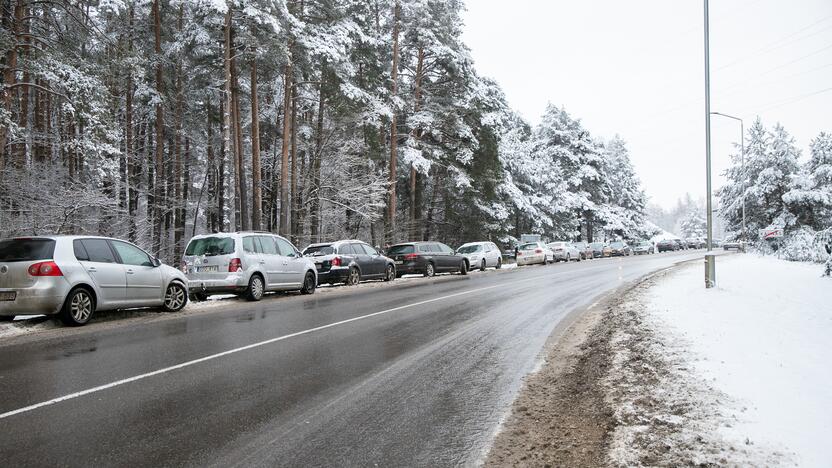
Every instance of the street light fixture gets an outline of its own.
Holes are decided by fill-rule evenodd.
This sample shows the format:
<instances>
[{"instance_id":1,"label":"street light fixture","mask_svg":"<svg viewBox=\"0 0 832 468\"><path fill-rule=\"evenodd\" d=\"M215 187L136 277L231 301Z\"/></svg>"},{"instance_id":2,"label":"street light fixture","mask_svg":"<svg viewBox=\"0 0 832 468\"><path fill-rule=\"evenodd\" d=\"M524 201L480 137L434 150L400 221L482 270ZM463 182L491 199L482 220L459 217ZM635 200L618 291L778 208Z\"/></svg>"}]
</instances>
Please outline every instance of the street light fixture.
<instances>
[{"instance_id":1,"label":"street light fixture","mask_svg":"<svg viewBox=\"0 0 832 468\"><path fill-rule=\"evenodd\" d=\"M739 121L741 128L741 158L742 182L742 230L743 240L747 243L746 216L745 195L746 189L745 151L744 150L744 123L742 119L734 116L717 112L711 112L712 115L717 115Z\"/></svg>"}]
</instances>

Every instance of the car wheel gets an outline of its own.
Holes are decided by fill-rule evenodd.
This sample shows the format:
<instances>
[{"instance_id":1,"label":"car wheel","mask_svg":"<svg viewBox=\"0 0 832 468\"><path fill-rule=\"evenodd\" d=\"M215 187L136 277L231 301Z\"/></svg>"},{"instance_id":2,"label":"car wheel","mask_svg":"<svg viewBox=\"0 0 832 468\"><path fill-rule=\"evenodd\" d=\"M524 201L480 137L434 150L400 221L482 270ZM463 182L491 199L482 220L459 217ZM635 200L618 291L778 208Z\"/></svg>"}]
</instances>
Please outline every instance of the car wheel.
<instances>
[{"instance_id":1,"label":"car wheel","mask_svg":"<svg viewBox=\"0 0 832 468\"><path fill-rule=\"evenodd\" d=\"M481 263L480 269L481 271L485 271L486 269L486 261L484 258Z\"/></svg>"},{"instance_id":2,"label":"car wheel","mask_svg":"<svg viewBox=\"0 0 832 468\"><path fill-rule=\"evenodd\" d=\"M73 326L80 326L85 324L89 321L95 310L95 300L91 293L86 289L82 288L76 288L71 291L66 299L60 314L60 318L65 324Z\"/></svg>"},{"instance_id":3,"label":"car wheel","mask_svg":"<svg viewBox=\"0 0 832 468\"><path fill-rule=\"evenodd\" d=\"M183 309L187 304L187 300L188 296L185 288L181 283L173 282L168 285L165 294L163 309L167 312L177 312Z\"/></svg>"},{"instance_id":4,"label":"car wheel","mask_svg":"<svg viewBox=\"0 0 832 468\"><path fill-rule=\"evenodd\" d=\"M347 278L345 284L349 286L353 286L360 283L360 273L357 267L351 267Z\"/></svg>"},{"instance_id":5,"label":"car wheel","mask_svg":"<svg viewBox=\"0 0 832 468\"><path fill-rule=\"evenodd\" d=\"M258 274L253 274L250 279L248 287L246 293L246 299L250 301L259 301L262 299L264 292L264 283L262 277Z\"/></svg>"},{"instance_id":6,"label":"car wheel","mask_svg":"<svg viewBox=\"0 0 832 468\"><path fill-rule=\"evenodd\" d=\"M14 320L15 316L11 315L13 316L0 316L0 322L10 322Z\"/></svg>"},{"instance_id":7,"label":"car wheel","mask_svg":"<svg viewBox=\"0 0 832 468\"><path fill-rule=\"evenodd\" d=\"M467 275L468 270L468 266L466 262L465 261L461 261L459 267L459 271L458 271L460 275Z\"/></svg>"},{"instance_id":8,"label":"car wheel","mask_svg":"<svg viewBox=\"0 0 832 468\"><path fill-rule=\"evenodd\" d=\"M395 272L395 269L393 265L387 265L384 280L388 282L391 281L400 276Z\"/></svg>"},{"instance_id":9,"label":"car wheel","mask_svg":"<svg viewBox=\"0 0 832 468\"><path fill-rule=\"evenodd\" d=\"M433 277L435 274L435 268L433 264L434 263L429 262L426 266L424 274L425 277Z\"/></svg>"},{"instance_id":10,"label":"car wheel","mask_svg":"<svg viewBox=\"0 0 832 468\"><path fill-rule=\"evenodd\" d=\"M308 295L313 294L316 288L316 280L315 275L311 272L307 272L307 273L304 279L304 282L300 290L301 294Z\"/></svg>"},{"instance_id":11,"label":"car wheel","mask_svg":"<svg viewBox=\"0 0 832 468\"><path fill-rule=\"evenodd\" d=\"M495 268L497 269L501 269L502 265L502 259L500 258L498 258L497 263Z\"/></svg>"},{"instance_id":12,"label":"car wheel","mask_svg":"<svg viewBox=\"0 0 832 468\"><path fill-rule=\"evenodd\" d=\"M567 254L567 256L565 262L568 263L571 261L571 254Z\"/></svg>"}]
</instances>

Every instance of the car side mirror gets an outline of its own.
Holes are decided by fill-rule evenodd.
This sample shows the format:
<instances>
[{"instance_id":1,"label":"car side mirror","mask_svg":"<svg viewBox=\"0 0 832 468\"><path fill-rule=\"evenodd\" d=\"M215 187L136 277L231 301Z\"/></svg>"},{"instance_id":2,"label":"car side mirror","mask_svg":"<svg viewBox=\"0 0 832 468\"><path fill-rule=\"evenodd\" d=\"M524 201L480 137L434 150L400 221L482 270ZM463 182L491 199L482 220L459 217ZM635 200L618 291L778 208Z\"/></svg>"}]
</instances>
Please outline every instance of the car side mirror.
<instances>
[{"instance_id":1,"label":"car side mirror","mask_svg":"<svg viewBox=\"0 0 832 468\"><path fill-rule=\"evenodd\" d=\"M152 260L153 267L157 267L161 266L162 262L156 257L152 257L151 262Z\"/></svg>"}]
</instances>

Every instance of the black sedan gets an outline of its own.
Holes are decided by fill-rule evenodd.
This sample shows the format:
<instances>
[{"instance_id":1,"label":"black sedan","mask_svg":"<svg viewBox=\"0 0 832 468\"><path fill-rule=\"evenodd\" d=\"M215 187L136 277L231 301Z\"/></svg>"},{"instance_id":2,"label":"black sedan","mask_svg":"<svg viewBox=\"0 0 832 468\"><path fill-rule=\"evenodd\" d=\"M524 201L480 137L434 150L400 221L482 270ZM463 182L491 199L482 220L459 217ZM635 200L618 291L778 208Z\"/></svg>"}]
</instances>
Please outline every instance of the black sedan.
<instances>
[{"instance_id":1,"label":"black sedan","mask_svg":"<svg viewBox=\"0 0 832 468\"><path fill-rule=\"evenodd\" d=\"M349 285L355 285L364 280L379 279L386 281L392 281L396 276L396 268L393 260L380 254L376 249L359 240L343 240L330 243L319 243L310 245L303 251L303 255L312 258L316 266L319 284L327 283L331 284L342 283Z\"/></svg>"},{"instance_id":2,"label":"black sedan","mask_svg":"<svg viewBox=\"0 0 832 468\"><path fill-rule=\"evenodd\" d=\"M659 241L656 245L658 252L675 251L679 250L678 244L671 239L664 239Z\"/></svg>"},{"instance_id":3,"label":"black sedan","mask_svg":"<svg viewBox=\"0 0 832 468\"><path fill-rule=\"evenodd\" d=\"M465 257L455 253L453 249L442 243L426 241L428 242L411 242L394 245L387 250L386 254L395 261L397 277L407 274L420 274L429 277L442 272L457 272L463 275L467 274L469 266Z\"/></svg>"}]
</instances>

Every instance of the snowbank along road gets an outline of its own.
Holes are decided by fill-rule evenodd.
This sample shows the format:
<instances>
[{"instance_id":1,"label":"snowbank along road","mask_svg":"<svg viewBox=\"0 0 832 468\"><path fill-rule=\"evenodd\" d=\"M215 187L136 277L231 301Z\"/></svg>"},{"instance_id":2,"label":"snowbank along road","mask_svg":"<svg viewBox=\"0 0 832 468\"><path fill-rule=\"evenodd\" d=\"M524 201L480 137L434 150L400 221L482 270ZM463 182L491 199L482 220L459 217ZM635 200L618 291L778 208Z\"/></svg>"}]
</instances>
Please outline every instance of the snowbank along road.
<instances>
[{"instance_id":1,"label":"snowbank along road","mask_svg":"<svg viewBox=\"0 0 832 468\"><path fill-rule=\"evenodd\" d=\"M8 466L45 465L326 465L330 466L407 465L442 466L475 462L481 457L526 374L533 369L546 338L565 317L628 281L684 260L702 258L702 251L611 259L403 282L386 287L359 288L331 294L270 298L258 303L231 302L211 307L210 312L167 317L156 321L97 324L67 334L57 330L0 343L0 456Z\"/></svg>"}]
</instances>

